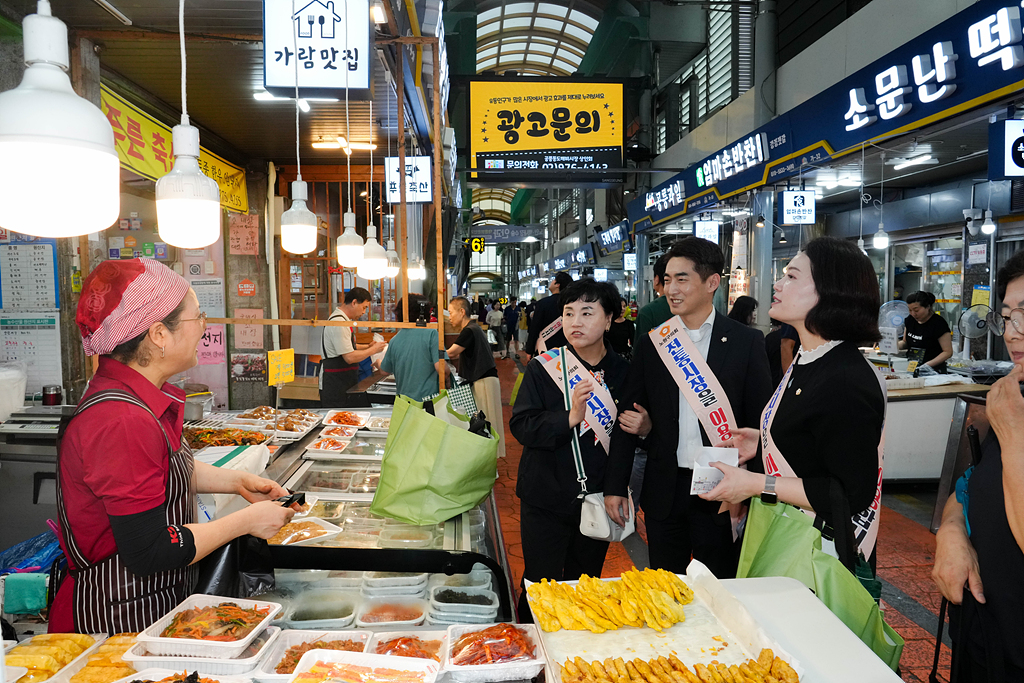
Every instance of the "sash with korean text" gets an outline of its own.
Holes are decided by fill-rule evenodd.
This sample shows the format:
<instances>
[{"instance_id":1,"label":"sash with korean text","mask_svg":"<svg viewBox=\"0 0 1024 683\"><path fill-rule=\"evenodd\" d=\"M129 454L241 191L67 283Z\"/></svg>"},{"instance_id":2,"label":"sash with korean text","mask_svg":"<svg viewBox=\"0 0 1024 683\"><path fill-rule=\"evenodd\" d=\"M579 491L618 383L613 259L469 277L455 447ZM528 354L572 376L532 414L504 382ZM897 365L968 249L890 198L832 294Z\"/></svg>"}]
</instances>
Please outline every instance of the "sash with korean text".
<instances>
[{"instance_id":1,"label":"sash with korean text","mask_svg":"<svg viewBox=\"0 0 1024 683\"><path fill-rule=\"evenodd\" d=\"M760 430L763 463L766 474L778 477L794 477L798 476L779 449L771 434L771 428L777 413L777 408L799 357L799 352L791 364L764 410L761 417ZM875 496L870 506L865 510L853 515L854 536L859 551L863 553L865 558L869 558L877 540L880 521L880 505L885 437L885 425L883 420L882 434L877 448L878 464ZM887 393L884 377L871 362L864 358L876 375L882 392L883 400L887 402ZM804 510L811 518L817 514L812 510Z\"/></svg>"},{"instance_id":2,"label":"sash with korean text","mask_svg":"<svg viewBox=\"0 0 1024 683\"><path fill-rule=\"evenodd\" d=\"M583 435L593 427L597 441L608 454L611 434L617 417L617 408L607 386L596 378L571 351L562 346L542 354L536 357L565 396L565 386L562 380L562 364L565 360L570 392L586 375L593 380L594 388L587 402L584 420L579 426L579 434Z\"/></svg>"},{"instance_id":3,"label":"sash with korean text","mask_svg":"<svg viewBox=\"0 0 1024 683\"><path fill-rule=\"evenodd\" d=\"M539 334L537 344L537 348L540 353L547 351L546 341L562 329L562 318L560 315L558 318L542 330Z\"/></svg>"}]
</instances>

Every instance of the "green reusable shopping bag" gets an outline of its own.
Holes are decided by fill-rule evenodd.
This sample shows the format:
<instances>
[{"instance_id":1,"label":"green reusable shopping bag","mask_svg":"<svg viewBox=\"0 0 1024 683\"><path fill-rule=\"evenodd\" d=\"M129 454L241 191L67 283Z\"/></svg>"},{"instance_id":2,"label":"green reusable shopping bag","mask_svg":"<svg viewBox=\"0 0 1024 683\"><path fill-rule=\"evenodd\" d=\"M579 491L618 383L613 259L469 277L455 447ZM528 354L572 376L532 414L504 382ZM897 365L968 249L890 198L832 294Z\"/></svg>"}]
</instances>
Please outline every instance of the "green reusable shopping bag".
<instances>
[{"instance_id":1,"label":"green reusable shopping bag","mask_svg":"<svg viewBox=\"0 0 1024 683\"><path fill-rule=\"evenodd\" d=\"M903 638L885 623L878 605L859 580L837 559L821 550L821 533L814 527L812 518L795 507L782 503L767 505L753 497L747 519L737 575L739 578L785 576L801 581L852 631L895 672L899 663L904 644Z\"/></svg>"},{"instance_id":2,"label":"green reusable shopping bag","mask_svg":"<svg viewBox=\"0 0 1024 683\"><path fill-rule=\"evenodd\" d=\"M437 416L427 413L422 404L403 396L396 397L381 467L381 476L370 510L375 514L417 525L434 525L475 507L489 494L495 482L498 438L492 427L492 439L468 432L469 419L449 408L446 391L431 404Z\"/></svg>"}]
</instances>

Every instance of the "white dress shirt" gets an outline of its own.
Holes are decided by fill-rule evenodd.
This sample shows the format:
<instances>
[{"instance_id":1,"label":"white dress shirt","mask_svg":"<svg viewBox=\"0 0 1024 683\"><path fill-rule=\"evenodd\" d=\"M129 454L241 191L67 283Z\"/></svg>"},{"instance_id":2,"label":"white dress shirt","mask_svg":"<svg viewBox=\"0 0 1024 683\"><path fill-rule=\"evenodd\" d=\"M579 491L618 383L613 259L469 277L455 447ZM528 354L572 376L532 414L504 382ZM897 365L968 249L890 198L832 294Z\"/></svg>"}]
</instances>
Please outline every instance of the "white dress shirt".
<instances>
[{"instance_id":1,"label":"white dress shirt","mask_svg":"<svg viewBox=\"0 0 1024 683\"><path fill-rule=\"evenodd\" d=\"M677 444L677 463L680 468L692 468L700 449L703 445L699 420L680 389L678 398L679 406L679 436ZM716 313L713 307L711 313L697 330L691 330L683 325L684 330L695 344L702 357L706 359L710 348L711 334Z\"/></svg>"}]
</instances>

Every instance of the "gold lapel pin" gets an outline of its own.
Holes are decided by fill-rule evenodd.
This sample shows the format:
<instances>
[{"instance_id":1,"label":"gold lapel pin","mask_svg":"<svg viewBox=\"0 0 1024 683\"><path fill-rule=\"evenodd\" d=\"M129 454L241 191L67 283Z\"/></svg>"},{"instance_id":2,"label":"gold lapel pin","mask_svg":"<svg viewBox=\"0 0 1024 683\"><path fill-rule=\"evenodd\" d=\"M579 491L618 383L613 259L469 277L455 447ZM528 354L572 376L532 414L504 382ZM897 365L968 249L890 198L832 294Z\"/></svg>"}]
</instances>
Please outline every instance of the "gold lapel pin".
<instances>
[{"instance_id":1,"label":"gold lapel pin","mask_svg":"<svg viewBox=\"0 0 1024 683\"><path fill-rule=\"evenodd\" d=\"M722 337L721 340L722 342L726 342L727 341L727 337Z\"/></svg>"},{"instance_id":2,"label":"gold lapel pin","mask_svg":"<svg viewBox=\"0 0 1024 683\"><path fill-rule=\"evenodd\" d=\"M796 395L800 395L802 393L802 389L800 388L798 388L795 393Z\"/></svg>"}]
</instances>

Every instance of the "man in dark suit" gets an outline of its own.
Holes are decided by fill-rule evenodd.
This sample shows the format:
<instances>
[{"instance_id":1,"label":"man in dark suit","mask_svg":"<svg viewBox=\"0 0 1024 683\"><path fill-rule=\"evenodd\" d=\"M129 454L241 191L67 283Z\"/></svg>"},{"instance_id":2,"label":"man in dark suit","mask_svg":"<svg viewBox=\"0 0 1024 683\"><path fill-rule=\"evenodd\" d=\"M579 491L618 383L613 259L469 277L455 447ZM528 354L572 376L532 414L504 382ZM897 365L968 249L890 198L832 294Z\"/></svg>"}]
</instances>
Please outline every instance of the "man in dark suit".
<instances>
[{"instance_id":1,"label":"man in dark suit","mask_svg":"<svg viewBox=\"0 0 1024 683\"><path fill-rule=\"evenodd\" d=\"M647 334L635 345L629 376L620 405L620 415L612 436L604 488L607 513L620 525L628 509L625 498L636 446L647 449L648 455L641 499L647 532L651 567L684 573L691 557L705 563L718 578L734 578L738 559L738 543L733 542L729 513L689 493L694 462L701 447L712 444ZM757 427L762 410L773 392L762 333L714 312L713 301L725 262L719 246L697 237L687 237L671 245L663 286L672 314L681 318L684 329L717 378L729 400L739 427ZM747 465L753 468L759 466L755 459Z\"/></svg>"},{"instance_id":2,"label":"man in dark suit","mask_svg":"<svg viewBox=\"0 0 1024 683\"><path fill-rule=\"evenodd\" d=\"M553 293L537 302L530 327L526 346L527 360L538 353L537 344L540 333L563 315L560 303L560 292L574 281L567 272L562 271L557 273L554 279L549 285L549 290ZM546 350L566 345L565 335L560 330L545 342Z\"/></svg>"}]
</instances>

